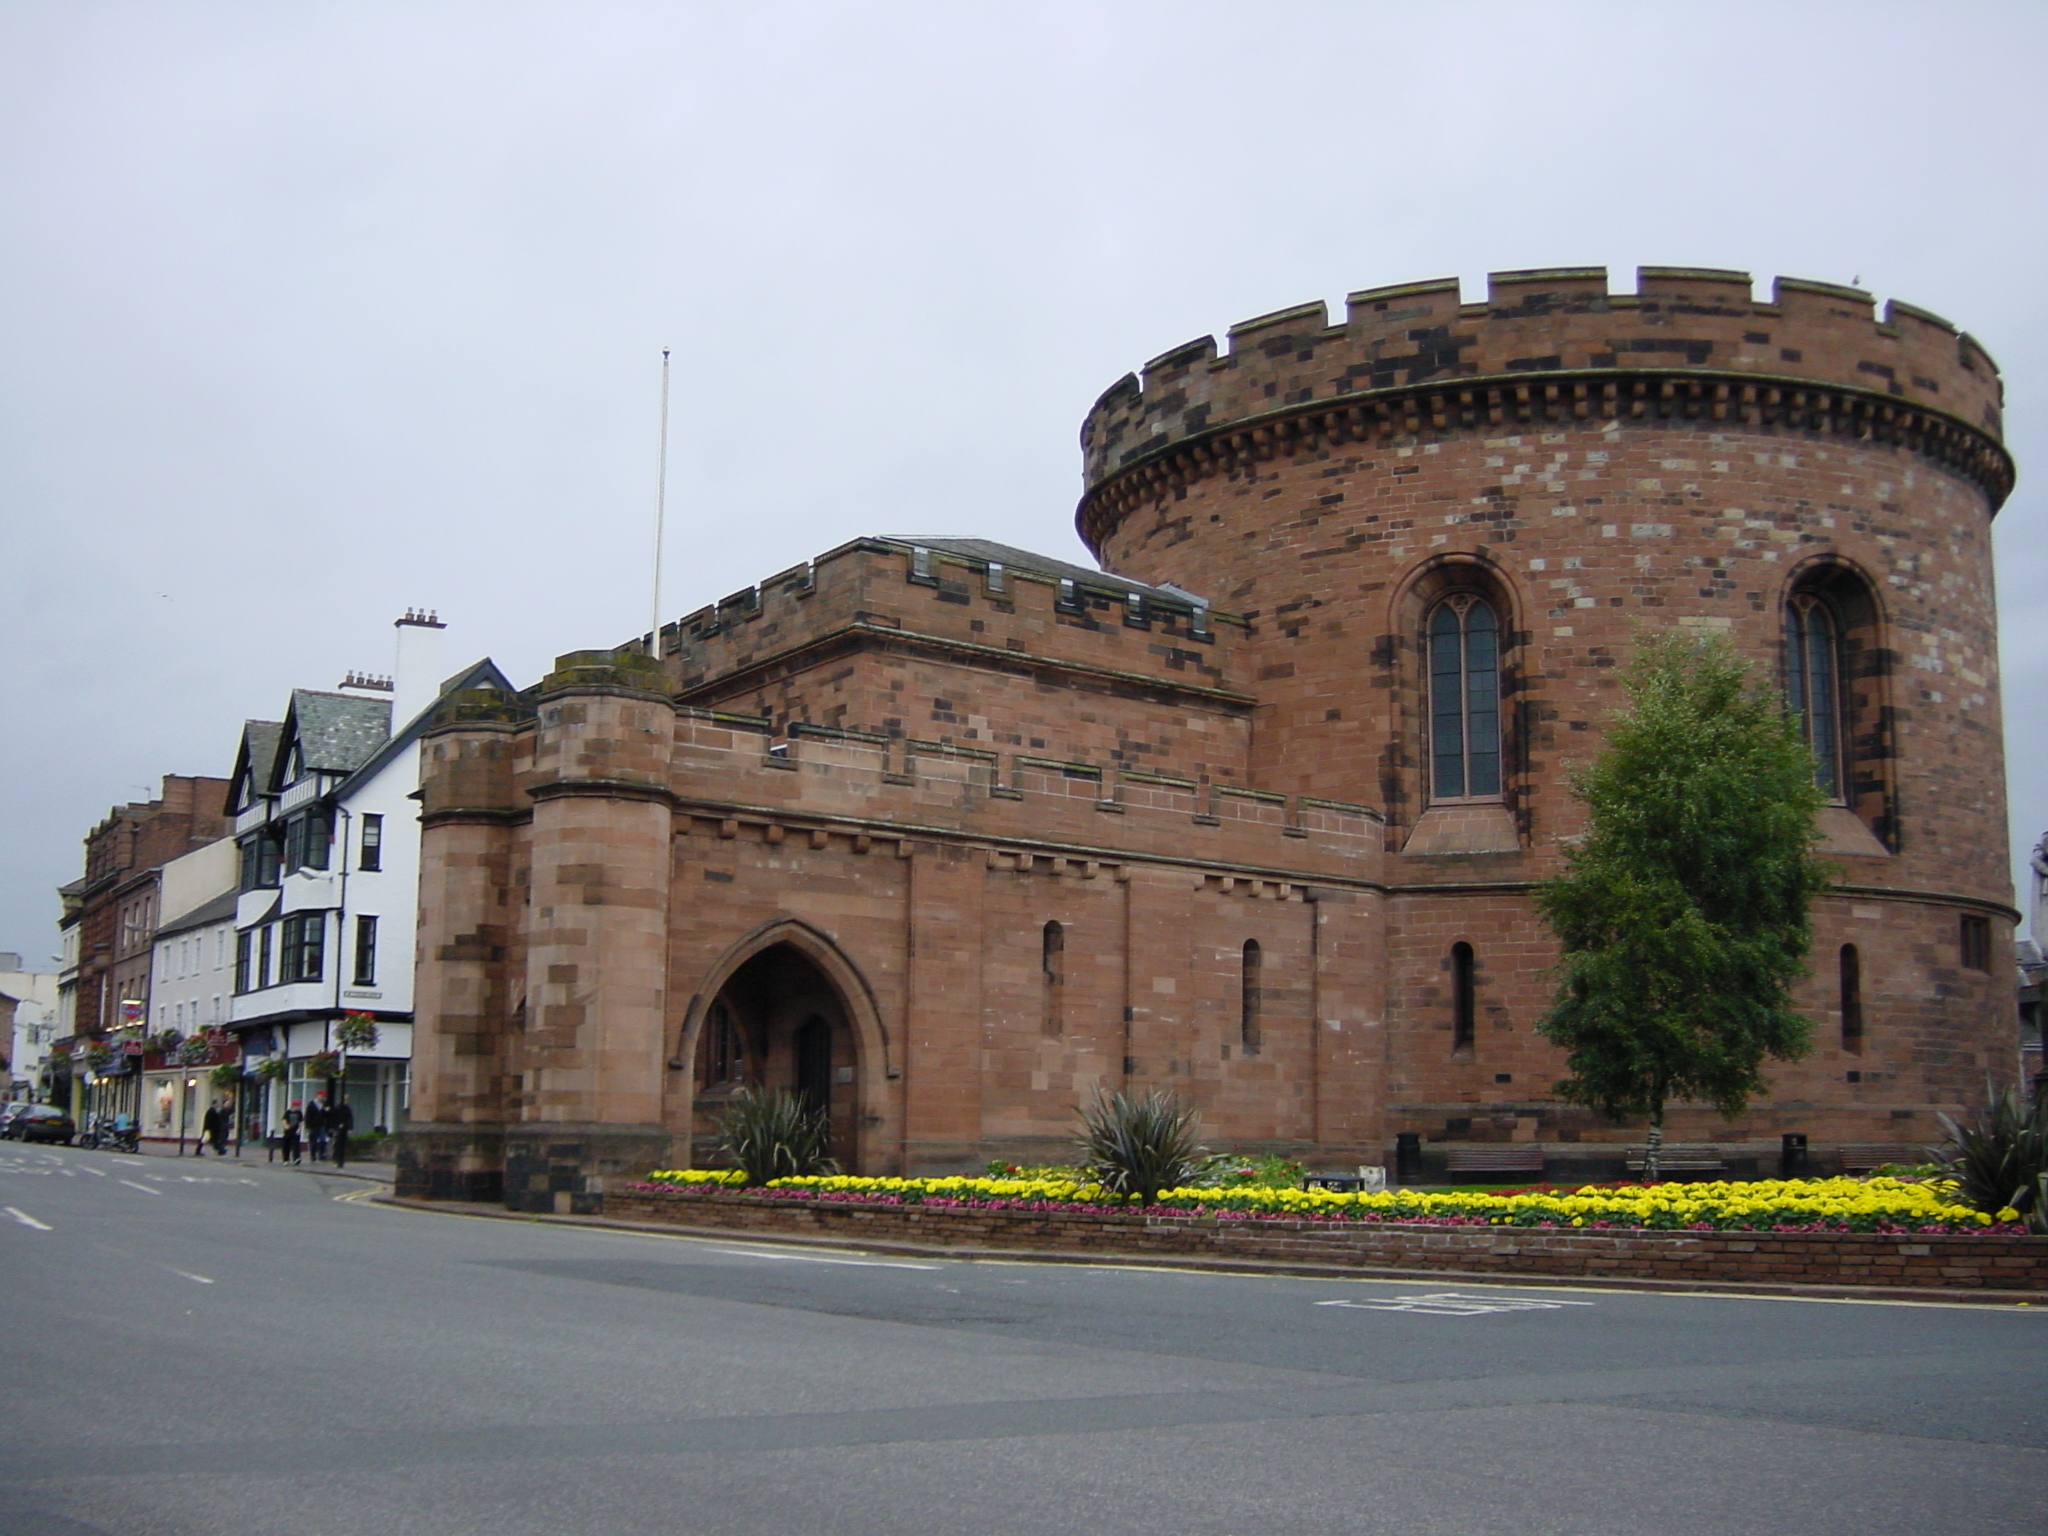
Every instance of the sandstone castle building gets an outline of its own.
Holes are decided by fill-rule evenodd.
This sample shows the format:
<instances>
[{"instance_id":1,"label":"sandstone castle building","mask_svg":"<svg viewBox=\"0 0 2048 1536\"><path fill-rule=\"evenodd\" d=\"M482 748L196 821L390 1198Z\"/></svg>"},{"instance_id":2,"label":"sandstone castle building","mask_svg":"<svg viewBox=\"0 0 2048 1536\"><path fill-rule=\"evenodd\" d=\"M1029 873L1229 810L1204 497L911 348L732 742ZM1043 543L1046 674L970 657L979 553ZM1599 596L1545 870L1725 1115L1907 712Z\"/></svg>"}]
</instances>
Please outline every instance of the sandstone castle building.
<instances>
[{"instance_id":1,"label":"sandstone castle building","mask_svg":"<svg viewBox=\"0 0 2048 1536\"><path fill-rule=\"evenodd\" d=\"M1480 303L1445 281L1358 292L1335 321L1317 302L1172 349L1107 390L1086 417L1079 527L1102 572L963 537L860 538L620 650L571 654L526 694L458 697L426 740L416 1095L402 1187L573 1210L609 1175L702 1157L711 1116L739 1083L789 1085L829 1108L840 1159L856 1172L963 1170L993 1156L1057 1159L1093 1086L1171 1089L1200 1103L1212 1145L1290 1150L1323 1167L1382 1161L1405 1132L1430 1156L1473 1141L1537 1146L1552 1171L1599 1170L1638 1134L1550 1098L1562 1061L1535 1033L1554 952L1528 896L1581 824L1565 773L1594 755L1636 637L1672 626L1727 637L1788 690L1830 801L1817 831L1841 881L1820 903L1804 1004L1816 1043L1737 1124L1682 1108L1670 1134L1775 1158L1780 1133L1805 1133L1821 1160L1843 1144L1916 1142L2015 1065L2012 940L1991 561L1991 519L2012 486L1993 360L1935 315L1847 288L1781 279L1761 304L1744 273L1650 267L1621 295L1598 268L1496 273Z\"/></svg>"}]
</instances>

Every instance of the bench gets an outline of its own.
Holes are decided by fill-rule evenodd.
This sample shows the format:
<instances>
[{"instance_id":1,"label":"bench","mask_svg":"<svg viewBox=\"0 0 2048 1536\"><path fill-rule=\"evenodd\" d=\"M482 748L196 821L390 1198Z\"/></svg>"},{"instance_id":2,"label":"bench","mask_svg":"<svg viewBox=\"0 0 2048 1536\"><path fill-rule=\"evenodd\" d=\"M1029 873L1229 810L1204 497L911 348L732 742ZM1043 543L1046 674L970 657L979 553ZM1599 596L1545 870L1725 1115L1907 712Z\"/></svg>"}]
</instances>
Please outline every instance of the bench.
<instances>
[{"instance_id":1,"label":"bench","mask_svg":"<svg viewBox=\"0 0 2048 1536\"><path fill-rule=\"evenodd\" d=\"M1320 1189L1341 1193L1374 1192L1385 1189L1387 1182L1385 1168L1361 1166L1355 1174L1323 1173L1310 1172L1303 1175L1300 1186L1304 1189Z\"/></svg>"},{"instance_id":2,"label":"bench","mask_svg":"<svg viewBox=\"0 0 2048 1536\"><path fill-rule=\"evenodd\" d=\"M1719 1145L1664 1143L1659 1149L1658 1160L1659 1176L1674 1173L1716 1173L1726 1171L1726 1163ZM1629 1172L1639 1174L1643 1172L1649 1157L1647 1144L1627 1147L1625 1162Z\"/></svg>"},{"instance_id":3,"label":"bench","mask_svg":"<svg viewBox=\"0 0 2048 1536\"><path fill-rule=\"evenodd\" d=\"M1889 1164L1920 1165L1932 1160L1929 1150L1923 1146L1912 1144L1848 1144L1838 1148L1844 1172L1852 1174L1867 1174L1877 1167Z\"/></svg>"},{"instance_id":4,"label":"bench","mask_svg":"<svg viewBox=\"0 0 2048 1536\"><path fill-rule=\"evenodd\" d=\"M1446 1153L1446 1169L1449 1174L1541 1174L1544 1167L1544 1152L1539 1146L1506 1144L1449 1148Z\"/></svg>"}]
</instances>

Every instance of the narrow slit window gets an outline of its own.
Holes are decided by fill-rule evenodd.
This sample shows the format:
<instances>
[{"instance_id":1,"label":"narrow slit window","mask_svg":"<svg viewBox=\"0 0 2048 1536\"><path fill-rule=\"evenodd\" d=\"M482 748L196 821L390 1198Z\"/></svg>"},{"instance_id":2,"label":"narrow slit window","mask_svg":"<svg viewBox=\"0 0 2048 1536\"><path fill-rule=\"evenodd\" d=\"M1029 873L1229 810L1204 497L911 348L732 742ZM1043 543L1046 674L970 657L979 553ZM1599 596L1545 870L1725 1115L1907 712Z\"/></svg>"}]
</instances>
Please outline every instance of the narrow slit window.
<instances>
[{"instance_id":1,"label":"narrow slit window","mask_svg":"<svg viewBox=\"0 0 2048 1536\"><path fill-rule=\"evenodd\" d=\"M1043 927L1041 941L1042 1001L1042 1033L1049 1038L1062 1033L1064 1021L1064 929L1058 921L1048 921Z\"/></svg>"},{"instance_id":2,"label":"narrow slit window","mask_svg":"<svg viewBox=\"0 0 2048 1536\"><path fill-rule=\"evenodd\" d=\"M1428 638L1432 799L1490 798L1501 793L1499 621L1491 605L1475 597L1458 594L1438 606L1430 619Z\"/></svg>"},{"instance_id":3,"label":"narrow slit window","mask_svg":"<svg viewBox=\"0 0 2048 1536\"><path fill-rule=\"evenodd\" d=\"M1864 1032L1864 1022L1860 960L1859 950L1853 943L1841 946L1839 957L1839 1007L1842 1044L1845 1050L1860 1051Z\"/></svg>"},{"instance_id":4,"label":"narrow slit window","mask_svg":"<svg viewBox=\"0 0 2048 1536\"><path fill-rule=\"evenodd\" d=\"M1977 915L1965 915L1960 920L1960 960L1964 968L1988 972L1991 967L1991 934L1989 918Z\"/></svg>"},{"instance_id":5,"label":"narrow slit window","mask_svg":"<svg viewBox=\"0 0 2048 1536\"><path fill-rule=\"evenodd\" d=\"M1240 1040L1244 1055L1257 1055L1262 1043L1262 949L1257 940L1247 940L1243 946L1241 957Z\"/></svg>"},{"instance_id":6,"label":"narrow slit window","mask_svg":"<svg viewBox=\"0 0 2048 1536\"><path fill-rule=\"evenodd\" d=\"M1453 946L1451 953L1453 1050L1468 1050L1474 1046L1476 1009L1475 962L1474 950L1469 943L1459 942Z\"/></svg>"}]
</instances>

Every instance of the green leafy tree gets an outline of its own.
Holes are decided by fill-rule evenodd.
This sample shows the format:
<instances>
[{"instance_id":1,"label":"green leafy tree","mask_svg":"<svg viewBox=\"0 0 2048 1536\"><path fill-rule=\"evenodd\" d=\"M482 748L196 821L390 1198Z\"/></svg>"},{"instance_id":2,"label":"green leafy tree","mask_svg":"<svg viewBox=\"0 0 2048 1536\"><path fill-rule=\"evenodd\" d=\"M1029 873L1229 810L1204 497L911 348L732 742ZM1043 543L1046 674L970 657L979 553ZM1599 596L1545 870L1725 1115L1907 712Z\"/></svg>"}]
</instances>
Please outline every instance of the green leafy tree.
<instances>
[{"instance_id":1,"label":"green leafy tree","mask_svg":"<svg viewBox=\"0 0 2048 1536\"><path fill-rule=\"evenodd\" d=\"M1791 1008L1790 988L1805 972L1811 898L1828 883L1829 871L1811 853L1820 796L1811 755L1781 699L1752 683L1748 668L1724 643L1671 634L1645 643L1624 680L1630 706L1611 726L1603 753L1572 785L1588 812L1588 832L1568 853L1565 870L1537 890L1537 908L1562 943L1558 993L1537 1029L1566 1052L1569 1076L1557 1085L1559 1096L1614 1116L1646 1114L1649 1124L1645 1178L1656 1179L1667 1102L1706 1102L1732 1117L1766 1086L1764 1059L1795 1060L1810 1047L1810 1024Z\"/></svg>"}]
</instances>

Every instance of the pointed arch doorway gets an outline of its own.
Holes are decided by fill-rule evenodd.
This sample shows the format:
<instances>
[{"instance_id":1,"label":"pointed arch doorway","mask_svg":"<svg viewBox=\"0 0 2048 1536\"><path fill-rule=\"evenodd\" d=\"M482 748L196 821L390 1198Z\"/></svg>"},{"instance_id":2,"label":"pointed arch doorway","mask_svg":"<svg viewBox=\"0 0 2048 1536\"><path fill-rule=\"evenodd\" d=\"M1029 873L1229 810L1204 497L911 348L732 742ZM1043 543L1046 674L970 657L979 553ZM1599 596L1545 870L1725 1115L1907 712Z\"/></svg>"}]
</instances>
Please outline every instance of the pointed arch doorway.
<instances>
[{"instance_id":1,"label":"pointed arch doorway","mask_svg":"<svg viewBox=\"0 0 2048 1536\"><path fill-rule=\"evenodd\" d=\"M716 1119L740 1087L757 1086L790 1090L827 1115L831 1126L833 1155L849 1172L857 1167L863 1119L860 1037L843 994L822 966L793 942L775 942L746 958L731 971L702 1015L692 1060L692 1150L702 1158L716 1151Z\"/></svg>"}]
</instances>

